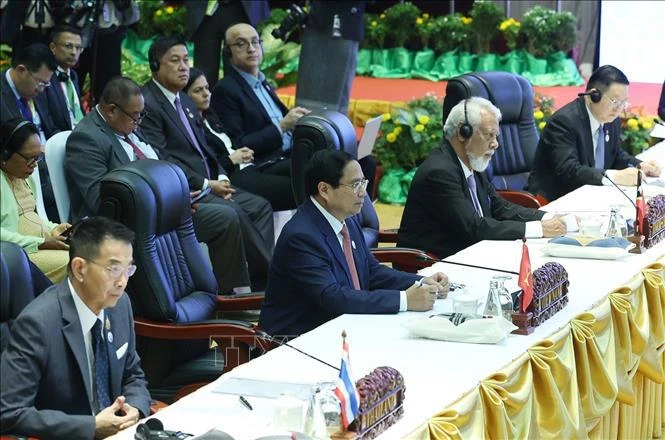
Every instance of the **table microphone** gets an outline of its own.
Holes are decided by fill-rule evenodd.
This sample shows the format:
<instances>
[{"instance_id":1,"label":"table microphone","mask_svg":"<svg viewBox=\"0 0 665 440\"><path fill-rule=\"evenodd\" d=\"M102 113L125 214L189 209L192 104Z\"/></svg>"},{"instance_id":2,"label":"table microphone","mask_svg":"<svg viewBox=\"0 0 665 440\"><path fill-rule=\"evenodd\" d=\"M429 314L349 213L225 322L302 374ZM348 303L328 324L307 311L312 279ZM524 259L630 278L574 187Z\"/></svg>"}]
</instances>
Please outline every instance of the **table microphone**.
<instances>
[{"instance_id":1,"label":"table microphone","mask_svg":"<svg viewBox=\"0 0 665 440\"><path fill-rule=\"evenodd\" d=\"M426 261L434 263L438 262L455 265L491 271L506 273L515 275L519 275L519 272L488 267L470 264L450 261L442 259L433 258L427 255L419 255L414 258L421 261Z\"/></svg>"},{"instance_id":2,"label":"table microphone","mask_svg":"<svg viewBox=\"0 0 665 440\"><path fill-rule=\"evenodd\" d=\"M325 365L339 372L340 368L334 366L329 363L322 360L293 346L284 341L278 339L273 337L265 332L261 330L255 330L257 337L277 344L281 346L286 346L304 355Z\"/></svg>"},{"instance_id":3,"label":"table microphone","mask_svg":"<svg viewBox=\"0 0 665 440\"><path fill-rule=\"evenodd\" d=\"M611 182L612 185L618 189L621 194L627 198L635 209L637 210L637 207L634 201L608 176L605 170L602 171L602 176L606 178L607 180ZM638 169L638 186L641 185L641 170Z\"/></svg>"},{"instance_id":4,"label":"table microphone","mask_svg":"<svg viewBox=\"0 0 665 440\"><path fill-rule=\"evenodd\" d=\"M653 121L657 124L663 126L665 126L665 123L659 119L658 118L654 118Z\"/></svg>"}]
</instances>

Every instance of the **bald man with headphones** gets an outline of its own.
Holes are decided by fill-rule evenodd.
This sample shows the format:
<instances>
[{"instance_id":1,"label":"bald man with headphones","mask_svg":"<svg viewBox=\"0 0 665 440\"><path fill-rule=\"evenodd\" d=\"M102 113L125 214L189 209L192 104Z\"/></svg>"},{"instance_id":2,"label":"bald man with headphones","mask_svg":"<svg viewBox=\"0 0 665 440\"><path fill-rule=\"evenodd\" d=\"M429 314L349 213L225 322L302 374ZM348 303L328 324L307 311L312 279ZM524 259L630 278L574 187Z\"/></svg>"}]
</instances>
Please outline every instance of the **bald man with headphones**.
<instances>
[{"instance_id":1,"label":"bald man with headphones","mask_svg":"<svg viewBox=\"0 0 665 440\"><path fill-rule=\"evenodd\" d=\"M660 166L654 161L642 162L629 154L621 148L621 121L619 116L628 106L628 95L629 81L623 72L611 65L605 65L594 71L589 80L585 92L579 94L578 98L561 108L554 114L542 133L534 158L528 186L529 191L542 195L551 201L560 197L584 185L611 185L611 179L620 185L636 186L638 169L642 170L647 176L659 176L661 172Z\"/></svg>"}]
</instances>

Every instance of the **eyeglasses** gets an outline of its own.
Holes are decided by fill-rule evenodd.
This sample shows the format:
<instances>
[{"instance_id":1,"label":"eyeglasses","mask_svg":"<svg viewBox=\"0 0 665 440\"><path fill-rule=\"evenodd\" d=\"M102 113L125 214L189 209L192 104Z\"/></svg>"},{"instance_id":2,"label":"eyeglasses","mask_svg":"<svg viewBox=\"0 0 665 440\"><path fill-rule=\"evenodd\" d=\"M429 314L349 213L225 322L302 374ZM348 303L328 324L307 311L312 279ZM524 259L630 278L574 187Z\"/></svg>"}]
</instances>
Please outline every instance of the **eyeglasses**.
<instances>
[{"instance_id":1,"label":"eyeglasses","mask_svg":"<svg viewBox=\"0 0 665 440\"><path fill-rule=\"evenodd\" d=\"M44 159L44 153L40 153L39 155L31 157L26 156L21 153L17 151L16 150L16 154L23 158L26 162L26 165L30 167L37 164Z\"/></svg>"},{"instance_id":2,"label":"eyeglasses","mask_svg":"<svg viewBox=\"0 0 665 440\"><path fill-rule=\"evenodd\" d=\"M90 262L105 269L109 274L112 279L117 279L124 275L129 278L135 274L137 268L136 265L132 264L126 267L116 264L105 266L95 261L90 259L84 258L85 260Z\"/></svg>"},{"instance_id":3,"label":"eyeglasses","mask_svg":"<svg viewBox=\"0 0 665 440\"><path fill-rule=\"evenodd\" d=\"M610 97L606 95L602 95L605 96L609 99L611 107L615 110L624 110L628 107L629 103L628 100L618 100Z\"/></svg>"},{"instance_id":4,"label":"eyeglasses","mask_svg":"<svg viewBox=\"0 0 665 440\"><path fill-rule=\"evenodd\" d=\"M248 49L250 45L255 49L260 47L263 41L262 39L258 39L256 38L249 41L242 39L238 40L236 43L230 44L228 45L230 46L234 46L241 50L246 50Z\"/></svg>"},{"instance_id":5,"label":"eyeglasses","mask_svg":"<svg viewBox=\"0 0 665 440\"><path fill-rule=\"evenodd\" d=\"M72 43L67 43L65 44L58 44L62 47L70 51L74 49L78 52L80 52L84 49L83 48L80 44L78 45L76 45Z\"/></svg>"},{"instance_id":6,"label":"eyeglasses","mask_svg":"<svg viewBox=\"0 0 665 440\"><path fill-rule=\"evenodd\" d=\"M43 90L45 88L50 87L50 85L51 85L49 81L46 82L41 80L33 75L33 73L28 70L28 72L31 77L35 82L36 80L37 86L38 88Z\"/></svg>"},{"instance_id":7,"label":"eyeglasses","mask_svg":"<svg viewBox=\"0 0 665 440\"><path fill-rule=\"evenodd\" d=\"M126 110L116 103L111 102L109 103L115 105L118 109L132 120L136 125L140 124L143 119L147 116L148 112L145 110L141 111L138 115L135 116L126 111Z\"/></svg>"},{"instance_id":8,"label":"eyeglasses","mask_svg":"<svg viewBox=\"0 0 665 440\"><path fill-rule=\"evenodd\" d=\"M486 132L478 130L481 136L484 140L488 141L492 141L497 139L499 135L499 132L493 132L495 131Z\"/></svg>"},{"instance_id":9,"label":"eyeglasses","mask_svg":"<svg viewBox=\"0 0 665 440\"><path fill-rule=\"evenodd\" d=\"M340 183L340 186L342 186L346 187L350 189L355 193L353 194L359 195L361 192L366 190L369 181L366 177L362 179L354 182L350 184L344 184Z\"/></svg>"}]
</instances>

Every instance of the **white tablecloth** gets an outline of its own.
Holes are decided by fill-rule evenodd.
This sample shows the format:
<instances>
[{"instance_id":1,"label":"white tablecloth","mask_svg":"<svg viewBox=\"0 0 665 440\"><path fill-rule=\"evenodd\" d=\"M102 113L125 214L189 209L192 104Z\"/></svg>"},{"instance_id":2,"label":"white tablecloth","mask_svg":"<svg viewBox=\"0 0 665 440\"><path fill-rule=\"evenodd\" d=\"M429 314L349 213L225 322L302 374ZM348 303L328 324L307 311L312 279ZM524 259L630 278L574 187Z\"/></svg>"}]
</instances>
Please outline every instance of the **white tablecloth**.
<instances>
[{"instance_id":1,"label":"white tablecloth","mask_svg":"<svg viewBox=\"0 0 665 440\"><path fill-rule=\"evenodd\" d=\"M479 345L428 340L412 338L401 324L410 319L451 310L453 292L447 300L437 300L434 311L422 313L409 312L396 315L343 315L292 341L293 345L334 365L339 365L341 350L341 332L347 331L354 376L359 378L378 366L389 365L397 369L404 375L406 388L405 415L400 421L383 434L382 438L401 438L419 426L438 411L451 404L476 386L478 382L520 356L531 346L567 324L572 317L591 308L613 290L631 279L640 269L665 255L665 242L640 255L631 255L615 261L546 258L540 250L546 239L528 241L533 270L547 261L558 261L568 270L570 282L569 304L560 312L527 336L512 335L496 345ZM280 347L227 373L214 382L158 413L166 428L199 434L215 427L225 430L238 439L252 439L270 430L274 400L250 398L255 410L250 411L240 404L237 397L211 392L223 381L233 377L312 383L335 380L337 372L287 347ZM521 255L521 241L483 241L454 255L449 260L514 271L518 271ZM631 205L615 188L586 186L546 206L547 210L558 211L577 210L606 211L610 204ZM440 270L448 274L452 281L466 284L468 293L484 299L487 295L489 278L499 273L441 263L425 271ZM133 438L134 427L120 434L118 438ZM506 286L516 286L516 275Z\"/></svg>"}]
</instances>

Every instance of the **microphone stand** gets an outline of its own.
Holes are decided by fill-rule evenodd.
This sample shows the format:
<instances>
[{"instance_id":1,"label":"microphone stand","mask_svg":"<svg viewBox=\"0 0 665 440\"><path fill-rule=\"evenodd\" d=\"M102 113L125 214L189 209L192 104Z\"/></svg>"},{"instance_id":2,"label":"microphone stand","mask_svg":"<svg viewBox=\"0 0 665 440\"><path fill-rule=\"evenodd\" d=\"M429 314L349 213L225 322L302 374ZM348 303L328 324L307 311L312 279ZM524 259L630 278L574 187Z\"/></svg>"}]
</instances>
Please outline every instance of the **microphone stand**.
<instances>
[{"instance_id":1,"label":"microphone stand","mask_svg":"<svg viewBox=\"0 0 665 440\"><path fill-rule=\"evenodd\" d=\"M630 253L641 254L646 251L644 244L645 238L641 229L643 225L639 225L639 220L638 215L636 215L634 228L634 234L626 237L628 241L629 241L636 246L628 252ZM637 212L638 210L636 203L608 176L605 170L603 169L602 174L612 185L618 189L620 193L628 199ZM641 195L642 171L638 169L637 186L637 192L639 198Z\"/></svg>"}]
</instances>

